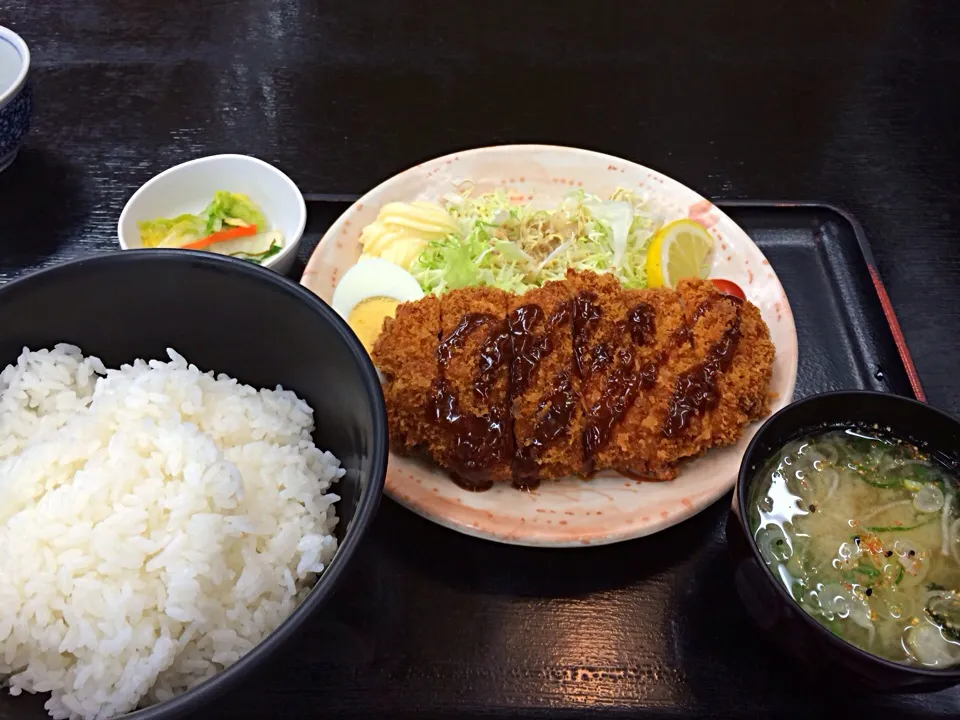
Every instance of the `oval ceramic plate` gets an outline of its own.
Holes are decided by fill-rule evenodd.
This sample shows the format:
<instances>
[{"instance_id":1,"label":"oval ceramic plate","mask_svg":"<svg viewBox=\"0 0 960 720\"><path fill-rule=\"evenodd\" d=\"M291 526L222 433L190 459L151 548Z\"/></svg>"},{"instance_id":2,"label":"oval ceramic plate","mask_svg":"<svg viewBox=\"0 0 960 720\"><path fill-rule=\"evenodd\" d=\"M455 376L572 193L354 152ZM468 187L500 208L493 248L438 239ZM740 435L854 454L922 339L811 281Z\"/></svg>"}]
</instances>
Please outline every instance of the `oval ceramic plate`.
<instances>
[{"instance_id":1,"label":"oval ceramic plate","mask_svg":"<svg viewBox=\"0 0 960 720\"><path fill-rule=\"evenodd\" d=\"M573 187L605 197L618 187L646 190L651 207L663 214L665 221L688 217L705 224L716 240L712 277L729 279L742 286L749 300L759 306L776 348L771 391L775 396L773 412L788 404L794 392L798 355L795 325L783 288L763 254L744 232L709 201L679 183L655 171L621 159L584 150L546 146L525 145L484 148L457 153L418 165L381 184L353 204L326 233L307 266L302 283L329 303L339 277L359 260L359 233L388 201L437 200L464 180L472 180L478 193L503 188L520 201L555 204ZM715 501L733 486L742 456L757 426L750 426L735 446L710 451L700 458L682 465L677 479L669 482L638 482L613 473L602 474L588 481L572 478L543 483L536 491L522 492L501 484L484 493L471 493L456 486L441 469L427 463L391 453L386 482L387 495L415 512L453 530L497 541L522 545L563 547L611 543L651 534L689 518Z\"/></svg>"}]
</instances>

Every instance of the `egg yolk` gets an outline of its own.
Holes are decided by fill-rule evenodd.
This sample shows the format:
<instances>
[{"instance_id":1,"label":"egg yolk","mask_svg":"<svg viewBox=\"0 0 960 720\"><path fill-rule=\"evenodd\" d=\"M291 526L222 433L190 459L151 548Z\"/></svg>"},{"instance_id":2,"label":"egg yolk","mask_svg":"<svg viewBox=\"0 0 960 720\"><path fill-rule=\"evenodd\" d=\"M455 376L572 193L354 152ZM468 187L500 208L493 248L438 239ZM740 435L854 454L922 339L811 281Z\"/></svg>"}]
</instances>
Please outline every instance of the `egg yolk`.
<instances>
[{"instance_id":1,"label":"egg yolk","mask_svg":"<svg viewBox=\"0 0 960 720\"><path fill-rule=\"evenodd\" d=\"M374 345L382 330L383 322L386 317L394 317L399 301L394 299L380 296L365 298L360 302L349 312L347 322L356 334L368 353L372 353Z\"/></svg>"}]
</instances>

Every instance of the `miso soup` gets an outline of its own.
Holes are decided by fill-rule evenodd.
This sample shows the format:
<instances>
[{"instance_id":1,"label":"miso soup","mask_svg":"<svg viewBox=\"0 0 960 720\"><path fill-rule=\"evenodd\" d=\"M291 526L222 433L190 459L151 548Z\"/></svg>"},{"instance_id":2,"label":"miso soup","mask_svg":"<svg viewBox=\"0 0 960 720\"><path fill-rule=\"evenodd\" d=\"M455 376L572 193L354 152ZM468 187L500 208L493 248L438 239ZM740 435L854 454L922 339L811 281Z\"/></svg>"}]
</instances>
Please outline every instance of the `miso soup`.
<instances>
[{"instance_id":1,"label":"miso soup","mask_svg":"<svg viewBox=\"0 0 960 720\"><path fill-rule=\"evenodd\" d=\"M910 665L944 669L960 663L960 515L957 476L910 444L875 432L852 428L824 431L789 444L766 464L752 486L748 507L749 523L763 559L796 602L808 613L841 638L877 656Z\"/></svg>"}]
</instances>

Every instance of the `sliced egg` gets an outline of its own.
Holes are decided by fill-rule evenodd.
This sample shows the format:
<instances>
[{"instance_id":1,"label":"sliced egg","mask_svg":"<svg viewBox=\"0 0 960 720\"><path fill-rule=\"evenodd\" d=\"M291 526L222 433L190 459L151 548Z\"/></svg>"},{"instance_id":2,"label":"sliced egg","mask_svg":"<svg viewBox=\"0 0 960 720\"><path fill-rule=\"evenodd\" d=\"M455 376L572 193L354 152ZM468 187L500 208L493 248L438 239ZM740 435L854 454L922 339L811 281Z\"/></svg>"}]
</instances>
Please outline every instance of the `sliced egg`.
<instances>
[{"instance_id":1,"label":"sliced egg","mask_svg":"<svg viewBox=\"0 0 960 720\"><path fill-rule=\"evenodd\" d=\"M334 290L331 307L345 320L361 341L368 353L372 352L374 344L382 329L384 319L395 315L399 303L420 300L425 295L416 280L408 271L388 261L378 258L364 258L346 272Z\"/></svg>"}]
</instances>

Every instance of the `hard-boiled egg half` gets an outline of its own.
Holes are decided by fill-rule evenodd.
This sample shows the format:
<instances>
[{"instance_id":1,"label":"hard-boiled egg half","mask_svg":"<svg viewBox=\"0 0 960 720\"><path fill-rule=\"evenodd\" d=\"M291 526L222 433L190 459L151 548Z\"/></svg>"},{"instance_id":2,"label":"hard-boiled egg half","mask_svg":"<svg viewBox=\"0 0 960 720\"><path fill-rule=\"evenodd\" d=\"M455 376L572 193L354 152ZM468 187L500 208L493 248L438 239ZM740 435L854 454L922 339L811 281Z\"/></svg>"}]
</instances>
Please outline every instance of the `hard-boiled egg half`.
<instances>
[{"instance_id":1,"label":"hard-boiled egg half","mask_svg":"<svg viewBox=\"0 0 960 720\"><path fill-rule=\"evenodd\" d=\"M364 258L346 272L334 290L332 306L358 336L368 353L372 353L374 345L381 331L385 317L394 317L398 304L421 299L425 295L414 277L407 271L391 262L377 258Z\"/></svg>"}]
</instances>

